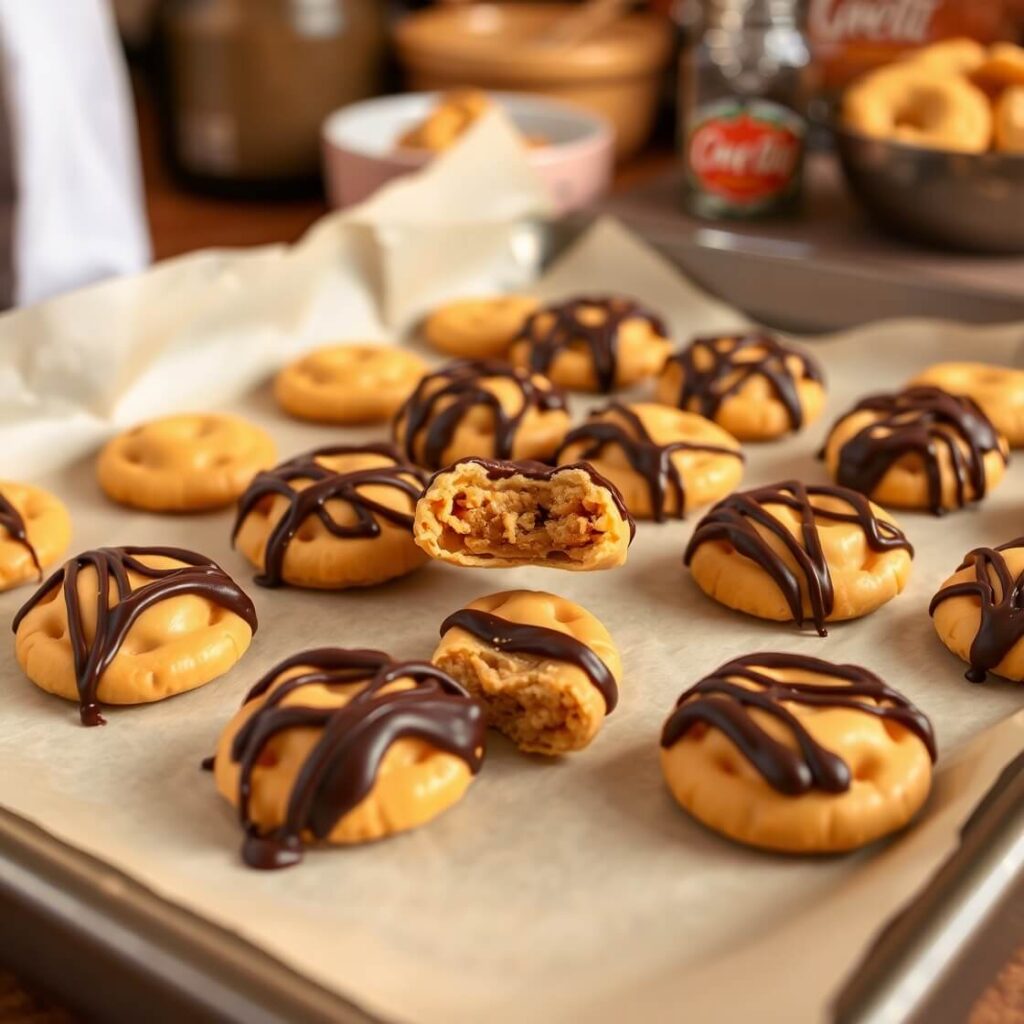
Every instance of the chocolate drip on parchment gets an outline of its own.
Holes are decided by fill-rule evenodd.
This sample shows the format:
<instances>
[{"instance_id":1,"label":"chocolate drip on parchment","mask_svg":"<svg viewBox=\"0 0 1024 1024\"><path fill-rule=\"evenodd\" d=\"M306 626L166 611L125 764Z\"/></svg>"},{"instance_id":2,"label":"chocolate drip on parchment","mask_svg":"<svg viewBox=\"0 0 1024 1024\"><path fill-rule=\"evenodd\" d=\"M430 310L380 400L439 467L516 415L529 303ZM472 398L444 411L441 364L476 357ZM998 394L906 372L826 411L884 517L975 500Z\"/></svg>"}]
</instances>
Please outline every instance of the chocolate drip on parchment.
<instances>
[{"instance_id":1,"label":"chocolate drip on parchment","mask_svg":"<svg viewBox=\"0 0 1024 1024\"><path fill-rule=\"evenodd\" d=\"M382 760L393 743L404 737L417 738L464 761L474 774L479 770L483 757L485 722L482 706L448 675L429 663L392 661L388 655L376 650L325 648L298 653L273 668L249 692L246 703L265 696L265 701L245 722L234 738L230 758L239 765L239 817L246 834L241 856L249 866L262 869L283 868L302 860L304 833L323 841L337 823L371 792ZM268 745L275 737L292 729L319 729L319 736L293 783L282 825L262 834L249 814L254 769L260 764ZM306 705L296 698L308 686L362 685L344 706ZM412 688L383 692L388 685L401 678L413 681ZM281 675L297 667L303 671L279 683Z\"/></svg>"},{"instance_id":2,"label":"chocolate drip on parchment","mask_svg":"<svg viewBox=\"0 0 1024 1024\"><path fill-rule=\"evenodd\" d=\"M974 567L974 579L944 586L932 599L928 610L931 616L943 601L956 597L966 597L977 600L980 613L979 627L969 652L969 668L965 675L970 682L984 683L988 672L994 669L1024 636L1024 572L1014 577L1002 552L1024 548L1024 536L993 548L979 547L969 552L957 571Z\"/></svg>"},{"instance_id":3,"label":"chocolate drip on parchment","mask_svg":"<svg viewBox=\"0 0 1024 1024\"><path fill-rule=\"evenodd\" d=\"M526 654L549 660L571 664L583 671L603 697L609 715L618 703L618 688L614 677L607 665L592 649L571 635L547 627L514 622L481 610L466 608L449 615L440 626L441 637L453 628L463 629L475 638L501 652L512 654Z\"/></svg>"},{"instance_id":4,"label":"chocolate drip on parchment","mask_svg":"<svg viewBox=\"0 0 1024 1024\"><path fill-rule=\"evenodd\" d=\"M726 399L738 393L751 378L760 377L766 381L774 395L786 408L792 431L798 430L803 424L803 408L797 388L797 380L789 364L795 359L799 362L801 380L823 383L823 375L817 363L807 355L785 345L767 332L752 332L736 336L716 336L696 338L682 351L669 357L667 362L680 366L682 377L677 403L680 409L691 409L712 420ZM761 350L752 356L747 355L754 350Z\"/></svg>"},{"instance_id":5,"label":"chocolate drip on parchment","mask_svg":"<svg viewBox=\"0 0 1024 1024\"><path fill-rule=\"evenodd\" d=\"M849 764L819 743L785 704L856 710L900 725L920 737L934 763L937 748L930 721L915 705L872 673L860 666L835 664L815 658L785 653L752 654L730 661L683 693L665 724L661 739L662 748L670 748L698 724L720 730L774 790L796 797L813 789L831 793L847 792L853 779ZM756 720L751 711L763 712L787 727L799 748L795 751L778 740ZM843 683L782 682L765 673L765 669L813 673L840 679Z\"/></svg>"},{"instance_id":6,"label":"chocolate drip on parchment","mask_svg":"<svg viewBox=\"0 0 1024 1024\"><path fill-rule=\"evenodd\" d=\"M67 611L69 643L72 649L82 724L89 726L105 724L97 698L97 691L104 672L115 658L132 626L143 612L159 602L184 595L199 596L241 617L255 634L258 625L255 610L250 599L216 563L194 552L174 547L133 547L101 548L84 552L69 560L47 580L18 612L12 625L15 632L28 613L56 588L61 586ZM79 574L88 566L96 572L95 634L91 643L86 640L82 602L78 587ZM147 556L169 558L186 564L178 567L154 568L140 559ZM147 581L133 590L129 572L142 576ZM116 589L117 603L107 606L111 584Z\"/></svg>"},{"instance_id":7,"label":"chocolate drip on parchment","mask_svg":"<svg viewBox=\"0 0 1024 1024\"><path fill-rule=\"evenodd\" d=\"M550 482L559 474L566 471L577 470L584 472L597 487L607 491L621 517L629 525L631 542L635 537L636 523L626 505L625 500L615 484L599 473L590 463L583 461L557 466L551 466L532 460L497 460L471 456L462 459L434 473L427 485L427 490L439 478L458 469L460 465L473 464L481 466L490 480L495 481L521 476L529 481Z\"/></svg>"},{"instance_id":8,"label":"chocolate drip on parchment","mask_svg":"<svg viewBox=\"0 0 1024 1024\"><path fill-rule=\"evenodd\" d=\"M414 519L413 511L427 475L417 467L405 462L396 448L389 444L350 445L329 446L305 453L256 475L240 500L232 537L233 543L246 518L260 502L275 495L287 498L288 506L267 537L264 554L264 571L254 578L261 586L276 587L283 583L283 566L288 547L297 532L310 516L315 516L333 536L343 539L377 537L381 531L378 517L411 531ZM344 472L339 472L321 463L318 459L363 454L381 455L391 460L393 464ZM389 487L407 496L410 511L404 512L369 498L361 489L370 486ZM334 521L327 506L329 501L343 501L354 511L357 520L352 525ZM312 481L304 489L292 486L296 480Z\"/></svg>"},{"instance_id":9,"label":"chocolate drip on parchment","mask_svg":"<svg viewBox=\"0 0 1024 1024\"><path fill-rule=\"evenodd\" d=\"M559 352L579 347L589 350L599 391L608 393L614 389L617 374L619 332L623 323L629 320L645 321L661 338L668 338L666 325L662 319L629 298L599 296L576 298L563 303L542 308L528 317L514 343L525 341L529 343L530 368L535 372L548 373ZM580 317L582 311L595 308L604 314L600 322L591 325Z\"/></svg>"},{"instance_id":10,"label":"chocolate drip on parchment","mask_svg":"<svg viewBox=\"0 0 1024 1024\"><path fill-rule=\"evenodd\" d=\"M532 410L545 412L567 409L564 392L552 384L548 390L537 385L529 373L515 369L506 363L490 360L457 360L422 378L416 388L396 414L394 421L394 438L399 439L398 424L405 426L400 441L405 455L410 461L434 470L441 468L444 454L463 420L476 409L489 409L493 417L493 458L506 459L511 457L517 434L527 413ZM487 378L500 378L519 388L521 400L518 410L512 414L506 411L498 396L483 384Z\"/></svg>"},{"instance_id":11,"label":"chocolate drip on parchment","mask_svg":"<svg viewBox=\"0 0 1024 1024\"><path fill-rule=\"evenodd\" d=\"M42 570L36 550L28 538L26 525L23 517L16 507L0 493L0 526L6 530L10 538L21 545L28 551L39 578L42 578Z\"/></svg>"},{"instance_id":12,"label":"chocolate drip on parchment","mask_svg":"<svg viewBox=\"0 0 1024 1024\"><path fill-rule=\"evenodd\" d=\"M555 457L556 461L567 448L576 443L585 443L579 454L583 461L599 457L610 446L618 447L633 468L644 480L648 490L654 521L663 522L667 519L667 499L670 492L676 500L676 518L685 519L685 485L682 474L672 457L676 452L700 452L734 457L743 462L745 457L740 450L698 441L680 441L661 444L654 441L639 415L621 403L612 402L593 412L588 420L568 433ZM617 418L601 418L610 414Z\"/></svg>"},{"instance_id":13,"label":"chocolate drip on parchment","mask_svg":"<svg viewBox=\"0 0 1024 1024\"><path fill-rule=\"evenodd\" d=\"M999 451L1005 463L1009 458L1000 448L999 435L979 406L969 397L952 395L936 387L917 386L895 393L871 395L861 400L842 419L865 410L878 414L878 418L862 428L841 446L836 472L837 482L870 495L892 465L907 454L919 458L927 478L930 511L936 515L943 515L941 451L946 451L955 479L957 508L983 498L988 487L984 457L987 452ZM968 483L974 489L973 499L967 496Z\"/></svg>"},{"instance_id":14,"label":"chocolate drip on parchment","mask_svg":"<svg viewBox=\"0 0 1024 1024\"><path fill-rule=\"evenodd\" d=\"M827 636L825 622L834 605L834 590L816 519L850 523L860 527L872 551L881 552L902 548L913 554L912 546L898 526L875 517L867 497L845 488L828 486L807 487L796 480L734 493L715 505L698 524L684 554L684 564L689 565L698 548L706 542L724 542L765 570L781 591L798 626L803 627L805 621L802 590L806 590L812 620L819 635ZM800 520L800 537L795 537L765 506L770 504L781 505L796 513ZM758 530L758 525L778 540L796 563L797 571L793 570ZM833 510L813 503L815 496L838 499L848 506L848 511Z\"/></svg>"}]
</instances>

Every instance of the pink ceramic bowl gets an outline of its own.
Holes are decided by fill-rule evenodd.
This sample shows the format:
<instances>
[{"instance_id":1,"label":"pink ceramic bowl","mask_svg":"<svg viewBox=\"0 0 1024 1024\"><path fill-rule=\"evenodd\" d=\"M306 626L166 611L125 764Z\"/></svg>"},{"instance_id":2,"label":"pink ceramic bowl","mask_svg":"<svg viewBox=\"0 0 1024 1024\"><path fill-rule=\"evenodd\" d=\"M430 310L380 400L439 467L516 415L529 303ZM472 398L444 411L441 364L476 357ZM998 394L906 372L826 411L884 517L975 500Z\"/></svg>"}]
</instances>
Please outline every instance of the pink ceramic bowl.
<instances>
[{"instance_id":1,"label":"pink ceramic bowl","mask_svg":"<svg viewBox=\"0 0 1024 1024\"><path fill-rule=\"evenodd\" d=\"M328 196L334 207L346 207L365 200L386 182L421 168L433 157L430 153L396 149L396 141L404 131L425 118L438 102L438 93L412 93L378 98L352 104L330 115L321 128ZM529 94L497 93L492 94L525 135L545 137L550 143L527 150L529 161L548 186L559 214L589 205L606 191L611 179L614 155L614 136L610 125L603 118L569 104Z\"/></svg>"}]
</instances>

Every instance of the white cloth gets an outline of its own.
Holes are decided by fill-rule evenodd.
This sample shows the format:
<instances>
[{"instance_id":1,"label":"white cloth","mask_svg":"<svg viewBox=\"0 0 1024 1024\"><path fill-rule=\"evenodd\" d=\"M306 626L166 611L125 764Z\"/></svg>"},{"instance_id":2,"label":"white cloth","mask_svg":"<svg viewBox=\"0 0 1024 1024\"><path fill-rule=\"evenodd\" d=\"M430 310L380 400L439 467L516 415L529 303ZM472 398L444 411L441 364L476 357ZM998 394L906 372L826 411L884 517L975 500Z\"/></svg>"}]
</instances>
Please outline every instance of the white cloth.
<instances>
[{"instance_id":1,"label":"white cloth","mask_svg":"<svg viewBox=\"0 0 1024 1024\"><path fill-rule=\"evenodd\" d=\"M135 271L149 263L150 249L141 186L135 122L125 65L108 0L0 0L0 83L7 114L10 172L13 182L13 216L6 218L11 238L0 240L13 269L13 300L23 305L114 275Z\"/></svg>"}]
</instances>

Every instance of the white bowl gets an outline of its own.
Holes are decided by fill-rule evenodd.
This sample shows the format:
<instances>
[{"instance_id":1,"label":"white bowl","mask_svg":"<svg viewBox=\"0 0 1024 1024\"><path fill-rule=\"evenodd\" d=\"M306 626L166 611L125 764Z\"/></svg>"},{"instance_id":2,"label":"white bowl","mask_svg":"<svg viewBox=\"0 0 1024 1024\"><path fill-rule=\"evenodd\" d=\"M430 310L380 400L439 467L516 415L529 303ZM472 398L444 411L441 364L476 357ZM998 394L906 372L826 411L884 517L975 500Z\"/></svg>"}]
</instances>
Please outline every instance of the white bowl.
<instances>
[{"instance_id":1,"label":"white bowl","mask_svg":"<svg viewBox=\"0 0 1024 1024\"><path fill-rule=\"evenodd\" d=\"M430 152L397 149L396 141L408 129L423 120L438 103L439 93L423 92L382 97L352 104L329 115L321 130L328 197L333 206L346 207L363 201L388 181L421 168L434 157ZM611 179L614 156L614 134L608 122L597 115L563 102L528 94L492 93L492 98L503 107L524 135L544 137L548 144L527 149L528 160L548 186L559 214L587 206L606 191Z\"/></svg>"}]
</instances>

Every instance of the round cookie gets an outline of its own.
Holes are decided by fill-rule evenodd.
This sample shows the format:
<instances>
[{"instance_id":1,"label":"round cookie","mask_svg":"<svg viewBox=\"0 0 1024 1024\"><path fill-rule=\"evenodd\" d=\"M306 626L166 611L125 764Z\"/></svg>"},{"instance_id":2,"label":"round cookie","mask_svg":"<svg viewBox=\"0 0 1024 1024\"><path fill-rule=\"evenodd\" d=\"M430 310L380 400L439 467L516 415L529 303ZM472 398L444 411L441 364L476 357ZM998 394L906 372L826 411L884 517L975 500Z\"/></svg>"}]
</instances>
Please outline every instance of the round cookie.
<instances>
[{"instance_id":1,"label":"round cookie","mask_svg":"<svg viewBox=\"0 0 1024 1024\"><path fill-rule=\"evenodd\" d=\"M270 587L288 584L319 589L336 589L377 584L413 571L428 560L412 539L413 509L426 481L426 473L404 461L393 445L380 444L357 446L327 446L298 456L256 476L240 500L232 541L260 571L255 582Z\"/></svg>"},{"instance_id":2,"label":"round cookie","mask_svg":"<svg viewBox=\"0 0 1024 1024\"><path fill-rule=\"evenodd\" d=\"M1024 47L1004 41L992 44L988 49L985 59L977 66L971 70L971 76L973 81L987 91L997 93L1001 90L1024 84Z\"/></svg>"},{"instance_id":3,"label":"round cookie","mask_svg":"<svg viewBox=\"0 0 1024 1024\"><path fill-rule=\"evenodd\" d=\"M539 591L517 590L482 597L446 618L440 629L442 639L433 656L433 663L453 677L484 704L489 724L507 736L523 751L553 756L581 749L590 743L616 705L622 670L620 656L606 628L587 610L563 598Z\"/></svg>"},{"instance_id":4,"label":"round cookie","mask_svg":"<svg viewBox=\"0 0 1024 1024\"><path fill-rule=\"evenodd\" d=\"M760 618L778 621L793 621L802 628L808 618L822 637L828 634L824 623L859 618L872 612L902 592L910 572L913 549L906 536L886 512L856 492L840 487L808 487L795 480L732 494L712 508L698 524L683 557L697 584L706 594L726 606Z\"/></svg>"},{"instance_id":5,"label":"round cookie","mask_svg":"<svg viewBox=\"0 0 1024 1024\"><path fill-rule=\"evenodd\" d=\"M429 345L438 351L459 358L483 359L504 357L527 317L535 310L538 304L536 299L523 295L506 295L484 298L471 298L448 303L438 308L424 320L422 334Z\"/></svg>"},{"instance_id":6,"label":"round cookie","mask_svg":"<svg viewBox=\"0 0 1024 1024\"><path fill-rule=\"evenodd\" d=\"M951 394L967 396L977 403L999 433L1006 438L1011 447L1024 446L1024 371L1008 367L972 362L946 362L931 366L912 380L908 387L927 386L935 387Z\"/></svg>"},{"instance_id":7,"label":"round cookie","mask_svg":"<svg viewBox=\"0 0 1024 1024\"><path fill-rule=\"evenodd\" d=\"M97 464L98 481L108 497L119 503L148 511L165 512L189 512L220 508L235 501L257 472L273 464L277 452L272 439L262 430L238 417L205 413L167 416L137 426L113 438L101 451Z\"/></svg>"},{"instance_id":8,"label":"round cookie","mask_svg":"<svg viewBox=\"0 0 1024 1024\"><path fill-rule=\"evenodd\" d=\"M553 468L536 462L503 462L472 458L462 460L434 475L417 503L413 530L416 543L433 558L462 567L505 568L529 565L576 571L612 569L625 563L636 527L617 488L585 462Z\"/></svg>"},{"instance_id":9,"label":"round cookie","mask_svg":"<svg viewBox=\"0 0 1024 1024\"><path fill-rule=\"evenodd\" d=\"M358 424L389 421L426 371L426 365L416 354L396 346L380 344L343 344L316 349L286 366L275 379L274 392L277 402L286 413L300 419L323 423Z\"/></svg>"},{"instance_id":10,"label":"round cookie","mask_svg":"<svg viewBox=\"0 0 1024 1024\"><path fill-rule=\"evenodd\" d=\"M661 765L666 782L676 801L703 824L737 841L761 848L794 853L834 853L856 849L905 826L921 808L929 793L936 748L930 721L915 705L868 670L793 654L753 654L730 661L683 693L664 727L661 739Z\"/></svg>"},{"instance_id":11,"label":"round cookie","mask_svg":"<svg viewBox=\"0 0 1024 1024\"><path fill-rule=\"evenodd\" d=\"M668 517L683 518L690 509L716 500L734 489L742 479L744 458L737 441L721 428L701 416L651 403L624 404L613 402L593 412L583 424L568 433L556 456L557 463L587 462L619 489L633 517L663 522Z\"/></svg>"},{"instance_id":12,"label":"round cookie","mask_svg":"<svg viewBox=\"0 0 1024 1024\"><path fill-rule=\"evenodd\" d=\"M328 648L302 652L283 661L257 683L220 738L213 764L218 791L237 809L246 835L241 853L248 866L265 869L287 867L302 859L304 845L316 842L345 845L372 841L422 825L461 799L484 759L485 722L482 708L454 680L430 664L395 662L380 651Z\"/></svg>"},{"instance_id":13,"label":"round cookie","mask_svg":"<svg viewBox=\"0 0 1024 1024\"><path fill-rule=\"evenodd\" d=\"M509 352L512 362L519 367L548 375L555 383L570 390L606 393L629 386L654 375L662 366L671 349L667 328L660 318L627 297L580 297L539 309L528 318Z\"/></svg>"},{"instance_id":14,"label":"round cookie","mask_svg":"<svg viewBox=\"0 0 1024 1024\"><path fill-rule=\"evenodd\" d=\"M1016 154L1024 154L1024 85L1015 85L1003 91L996 103L994 112L995 120L994 129L995 149L1000 152Z\"/></svg>"},{"instance_id":15,"label":"round cookie","mask_svg":"<svg viewBox=\"0 0 1024 1024\"><path fill-rule=\"evenodd\" d=\"M21 609L14 620L16 658L28 677L41 689L78 703L83 725L104 724L99 705L150 703L200 686L227 672L247 650L258 623L251 600L217 564L194 552L172 547L115 547L82 552L53 574Z\"/></svg>"},{"instance_id":16,"label":"round cookie","mask_svg":"<svg viewBox=\"0 0 1024 1024\"><path fill-rule=\"evenodd\" d=\"M8 590L32 579L41 580L42 569L49 566L64 554L71 539L71 522L69 514L63 503L48 491L31 485L0 480L0 590Z\"/></svg>"},{"instance_id":17,"label":"round cookie","mask_svg":"<svg viewBox=\"0 0 1024 1024\"><path fill-rule=\"evenodd\" d=\"M936 387L909 387L900 392L871 395L861 400L832 426L822 454L831 475L840 484L858 491L878 502L900 508L928 510L937 515L982 499L1003 477L1008 459L1008 445L972 398L952 395Z\"/></svg>"},{"instance_id":18,"label":"round cookie","mask_svg":"<svg viewBox=\"0 0 1024 1024\"><path fill-rule=\"evenodd\" d=\"M564 393L542 375L516 370L502 362L482 360L458 360L424 376L395 417L393 428L394 439L411 463L435 470L471 455L484 458L548 460L553 455L570 424Z\"/></svg>"},{"instance_id":19,"label":"round cookie","mask_svg":"<svg viewBox=\"0 0 1024 1024\"><path fill-rule=\"evenodd\" d=\"M948 649L970 665L965 677L972 682L984 682L989 671L1013 681L1024 681L1024 614L1020 611L1024 592L1024 536L994 548L982 547L968 552L956 572L945 581L932 600L929 609L937 634Z\"/></svg>"},{"instance_id":20,"label":"round cookie","mask_svg":"<svg viewBox=\"0 0 1024 1024\"><path fill-rule=\"evenodd\" d=\"M817 419L825 404L824 377L817 363L807 355L762 331L747 334L710 336L696 339L687 347L667 360L658 378L656 396L658 402L699 414L715 422L741 441L771 440L799 430Z\"/></svg>"}]
</instances>

